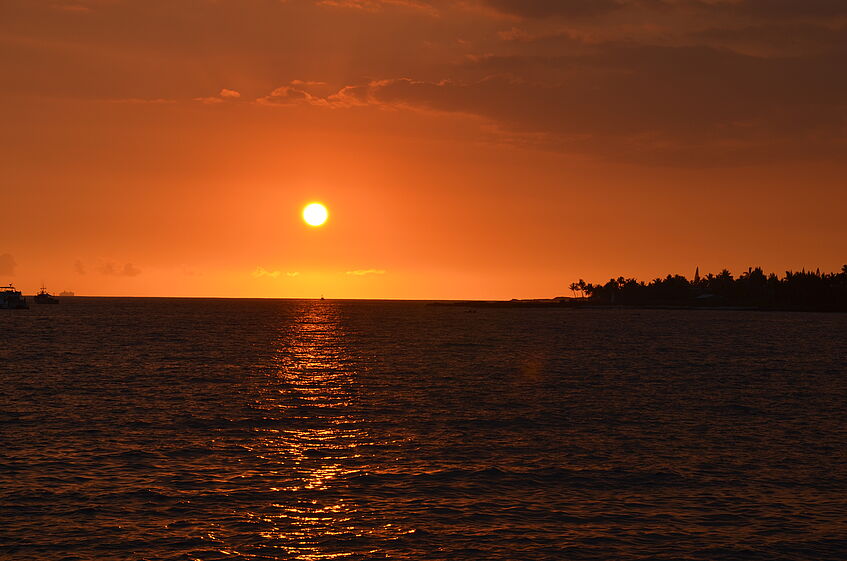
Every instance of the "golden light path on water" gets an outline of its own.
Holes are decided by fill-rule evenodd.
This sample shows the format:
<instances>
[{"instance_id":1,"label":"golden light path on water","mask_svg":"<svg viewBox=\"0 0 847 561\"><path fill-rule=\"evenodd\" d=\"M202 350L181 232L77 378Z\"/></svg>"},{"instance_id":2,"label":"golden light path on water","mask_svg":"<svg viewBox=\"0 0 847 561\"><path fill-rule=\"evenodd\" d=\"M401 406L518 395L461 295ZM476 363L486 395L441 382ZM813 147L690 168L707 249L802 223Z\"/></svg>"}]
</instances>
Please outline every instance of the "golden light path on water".
<instances>
[{"instance_id":1,"label":"golden light path on water","mask_svg":"<svg viewBox=\"0 0 847 561\"><path fill-rule=\"evenodd\" d=\"M355 524L357 504L345 493L342 479L362 472L362 448L377 444L349 410L356 390L356 373L346 343L338 308L329 301L303 301L289 324L281 328L276 350L275 369L268 374L266 386L261 390L263 406L273 418L285 420L278 428L259 428L255 451L264 460L279 461L279 473L268 475L270 479L286 478L285 484L269 490L279 492L280 501L271 505L275 514L257 513L248 516L272 525L273 529L262 531L260 535L288 558L304 560L331 559L374 554L378 550L362 548L371 539L396 539L399 530L390 524L365 527Z\"/></svg>"}]
</instances>

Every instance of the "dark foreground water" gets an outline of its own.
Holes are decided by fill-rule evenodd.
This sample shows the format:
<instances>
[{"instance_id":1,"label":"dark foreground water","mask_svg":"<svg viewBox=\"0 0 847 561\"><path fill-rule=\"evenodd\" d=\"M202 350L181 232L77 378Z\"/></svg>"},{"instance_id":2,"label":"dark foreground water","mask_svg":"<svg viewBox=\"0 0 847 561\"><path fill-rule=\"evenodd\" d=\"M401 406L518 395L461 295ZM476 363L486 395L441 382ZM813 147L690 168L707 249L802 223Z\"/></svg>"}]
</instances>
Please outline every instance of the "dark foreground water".
<instances>
[{"instance_id":1,"label":"dark foreground water","mask_svg":"<svg viewBox=\"0 0 847 561\"><path fill-rule=\"evenodd\" d=\"M618 560L641 559L845 559L847 549L847 315L635 310L463 310L412 303L212 300L76 299L23 311L0 310L0 559L183 559Z\"/></svg>"}]
</instances>

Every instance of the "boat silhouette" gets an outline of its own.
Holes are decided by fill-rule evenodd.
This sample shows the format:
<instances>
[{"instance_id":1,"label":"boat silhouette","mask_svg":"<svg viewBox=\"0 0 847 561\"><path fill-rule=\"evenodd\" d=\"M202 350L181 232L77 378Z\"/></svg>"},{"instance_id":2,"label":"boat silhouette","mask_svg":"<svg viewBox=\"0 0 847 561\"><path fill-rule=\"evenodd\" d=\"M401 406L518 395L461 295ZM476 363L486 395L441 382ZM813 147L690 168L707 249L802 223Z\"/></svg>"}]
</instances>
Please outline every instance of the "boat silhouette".
<instances>
[{"instance_id":1,"label":"boat silhouette","mask_svg":"<svg viewBox=\"0 0 847 561\"><path fill-rule=\"evenodd\" d=\"M22 296L21 292L15 289L11 283L8 286L0 287L0 309L27 309L28 305L25 297Z\"/></svg>"},{"instance_id":2,"label":"boat silhouette","mask_svg":"<svg viewBox=\"0 0 847 561\"><path fill-rule=\"evenodd\" d=\"M35 303L40 304L58 304L59 300L51 295L46 291L46 288L43 284L38 294L35 295L33 299Z\"/></svg>"}]
</instances>

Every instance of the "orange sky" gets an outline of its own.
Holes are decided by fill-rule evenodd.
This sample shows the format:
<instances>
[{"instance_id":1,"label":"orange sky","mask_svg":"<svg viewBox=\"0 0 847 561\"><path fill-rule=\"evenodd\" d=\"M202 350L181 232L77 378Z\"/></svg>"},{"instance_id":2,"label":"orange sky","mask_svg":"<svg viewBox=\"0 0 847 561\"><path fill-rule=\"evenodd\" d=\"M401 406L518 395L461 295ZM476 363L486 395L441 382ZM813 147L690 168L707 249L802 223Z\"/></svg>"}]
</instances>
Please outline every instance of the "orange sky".
<instances>
[{"instance_id":1,"label":"orange sky","mask_svg":"<svg viewBox=\"0 0 847 561\"><path fill-rule=\"evenodd\" d=\"M500 298L561 296L573 280L603 281L619 275L648 279L658 275L756 266L779 272L804 267L838 271L847 260L847 72L847 4L838 0L470 0L453 2L434 0L6 0L0 6L2 220L0 224L0 279L32 294L43 280L51 291L70 290L87 295L385 298ZM301 207L316 199L330 207L331 219L323 228L308 228L300 218Z\"/></svg>"}]
</instances>

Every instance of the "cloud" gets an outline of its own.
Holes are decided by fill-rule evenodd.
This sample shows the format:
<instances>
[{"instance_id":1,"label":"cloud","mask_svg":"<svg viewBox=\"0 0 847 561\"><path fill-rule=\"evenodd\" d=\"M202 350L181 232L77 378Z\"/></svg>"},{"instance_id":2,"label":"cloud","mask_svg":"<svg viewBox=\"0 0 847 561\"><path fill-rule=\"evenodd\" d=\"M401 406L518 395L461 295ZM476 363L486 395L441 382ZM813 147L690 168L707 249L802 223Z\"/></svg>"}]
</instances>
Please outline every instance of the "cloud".
<instances>
[{"instance_id":1,"label":"cloud","mask_svg":"<svg viewBox=\"0 0 847 561\"><path fill-rule=\"evenodd\" d=\"M559 152L686 165L788 157L793 159L827 157L844 150L847 134L847 73L843 72L847 48L847 0L336 0L332 2L255 2L238 10L228 2L210 2L200 12L187 0L168 3L178 20L196 24L161 29L168 59L139 57L133 28L151 14L123 2L75 0L62 3L110 7L93 14L105 22L82 46L64 23L70 17L51 12L57 27L47 26L38 38L11 36L3 39L25 54L8 59L15 70L8 81L21 91L44 95L58 89L77 96L114 97L113 104L213 103L250 103L309 111L351 109L362 116L376 108L472 116L480 137L500 143L516 143ZM275 74L284 76L259 96L220 86L265 82ZM196 60L217 61L224 66L214 75L192 73ZM305 43L285 25L300 26L304 20L318 34ZM439 22L391 6L413 6L439 11ZM341 117L318 126L349 127L357 119ZM55 80L48 67L60 68L75 80ZM33 34L44 12L30 7ZM348 37L351 16L362 31ZM423 126L409 134L430 134L434 127ZM239 76L238 82L219 82L218 76ZM396 42L396 29L403 29L404 41ZM368 12L351 15L347 7ZM166 69L169 80L155 78Z\"/></svg>"},{"instance_id":2,"label":"cloud","mask_svg":"<svg viewBox=\"0 0 847 561\"><path fill-rule=\"evenodd\" d=\"M829 18L843 16L847 16L847 2L840 0L740 0L739 2L733 3L724 2L711 6L707 3L701 1L700 5L704 4L717 11L730 11L734 13L744 13L763 18L795 20L802 18Z\"/></svg>"},{"instance_id":3,"label":"cloud","mask_svg":"<svg viewBox=\"0 0 847 561\"><path fill-rule=\"evenodd\" d=\"M311 87L315 86L320 87L327 86L327 82L317 81L307 81L296 79L290 82L291 85L298 86L304 86Z\"/></svg>"},{"instance_id":4,"label":"cloud","mask_svg":"<svg viewBox=\"0 0 847 561\"><path fill-rule=\"evenodd\" d=\"M565 19L597 17L625 10L633 14L645 13L658 14L689 11L700 17L721 16L792 20L803 19L826 19L847 15L847 3L842 0L480 0L480 5L499 13L520 18L534 19L560 18Z\"/></svg>"},{"instance_id":5,"label":"cloud","mask_svg":"<svg viewBox=\"0 0 847 561\"><path fill-rule=\"evenodd\" d=\"M141 274L141 270L135 267L130 263L126 263L119 274L121 276L125 276L132 277L137 276Z\"/></svg>"},{"instance_id":6,"label":"cloud","mask_svg":"<svg viewBox=\"0 0 847 561\"><path fill-rule=\"evenodd\" d=\"M87 271L86 270L85 266L80 260L76 260L74 263L74 269L76 273L81 275L85 275Z\"/></svg>"},{"instance_id":7,"label":"cloud","mask_svg":"<svg viewBox=\"0 0 847 561\"><path fill-rule=\"evenodd\" d=\"M320 96L314 94L306 90L311 86L319 85L324 86L325 84L318 82L304 82L296 80L287 85L275 89L268 95L257 99L257 103L264 105L281 105L286 106L304 104L328 107L332 105L331 101Z\"/></svg>"},{"instance_id":8,"label":"cloud","mask_svg":"<svg viewBox=\"0 0 847 561\"><path fill-rule=\"evenodd\" d=\"M381 275L386 274L387 271L379 269L365 269L361 270L354 270L345 272L348 275L354 276L377 275Z\"/></svg>"},{"instance_id":9,"label":"cloud","mask_svg":"<svg viewBox=\"0 0 847 561\"><path fill-rule=\"evenodd\" d=\"M54 4L52 7L57 10L68 12L85 13L92 12L92 7L81 4L67 4L63 3L61 4Z\"/></svg>"},{"instance_id":10,"label":"cloud","mask_svg":"<svg viewBox=\"0 0 847 561\"><path fill-rule=\"evenodd\" d=\"M821 20L847 15L847 3L842 0L465 0L461 2L452 2L445 0L313 0L318 6L354 9L372 12L381 12L385 7L397 6L408 7L428 12L434 15L442 14L450 8L479 9L499 17L504 16L532 20L550 19L568 21L598 18L624 11L634 15L643 14L658 15L670 13L684 13L693 14L700 18L728 16L778 20L816 19Z\"/></svg>"},{"instance_id":11,"label":"cloud","mask_svg":"<svg viewBox=\"0 0 847 561\"><path fill-rule=\"evenodd\" d=\"M691 42L704 42L719 48L726 48L742 53L765 56L780 56L791 57L840 53L847 56L847 26L834 27L799 21L793 22L776 22L736 27L712 27L692 33L684 39Z\"/></svg>"},{"instance_id":12,"label":"cloud","mask_svg":"<svg viewBox=\"0 0 847 561\"><path fill-rule=\"evenodd\" d=\"M633 0L467 0L460 2L453 2L445 0L315 0L316 5L328 7L355 9L371 12L379 12L388 7L406 7L426 12L432 15L439 15L451 8L470 9L482 9L487 12L522 18L577 17L591 16L613 11L633 2Z\"/></svg>"},{"instance_id":13,"label":"cloud","mask_svg":"<svg viewBox=\"0 0 847 561\"><path fill-rule=\"evenodd\" d=\"M130 263L126 263L122 267L118 266L111 262L107 262L96 267L97 272L103 275L109 276L134 277L141 274L141 270Z\"/></svg>"},{"instance_id":14,"label":"cloud","mask_svg":"<svg viewBox=\"0 0 847 561\"><path fill-rule=\"evenodd\" d=\"M296 272L287 272L285 273L287 277L292 277L290 278L296 277L300 275L300 273L295 271Z\"/></svg>"},{"instance_id":15,"label":"cloud","mask_svg":"<svg viewBox=\"0 0 847 561\"><path fill-rule=\"evenodd\" d=\"M461 2L452 2L444 0L315 0L315 4L330 7L356 9L372 12L378 12L388 7L406 7L426 12L432 15L441 15L450 8L471 9L480 9L491 14L522 18L579 17L595 16L621 9L636 3L636 0L465 0ZM663 0L653 0L653 3L661 4Z\"/></svg>"},{"instance_id":16,"label":"cloud","mask_svg":"<svg viewBox=\"0 0 847 561\"><path fill-rule=\"evenodd\" d=\"M241 93L235 90L224 88L220 90L217 96L203 97L196 97L192 99L194 101L206 104L218 104L239 99L241 97Z\"/></svg>"},{"instance_id":17,"label":"cloud","mask_svg":"<svg viewBox=\"0 0 847 561\"><path fill-rule=\"evenodd\" d=\"M339 8L355 9L373 12L379 11L386 7L405 7L427 12L434 15L438 12L432 2L412 0L316 0L316 4L320 6Z\"/></svg>"},{"instance_id":18,"label":"cloud","mask_svg":"<svg viewBox=\"0 0 847 561\"><path fill-rule=\"evenodd\" d=\"M274 278L278 278L281 274L281 272L277 270L273 271L270 271L258 265L255 270L251 273L254 278L261 278L265 277Z\"/></svg>"},{"instance_id":19,"label":"cloud","mask_svg":"<svg viewBox=\"0 0 847 561\"><path fill-rule=\"evenodd\" d=\"M212 105L213 104L219 104L224 102L225 100L219 97L197 97L192 100L200 103Z\"/></svg>"},{"instance_id":20,"label":"cloud","mask_svg":"<svg viewBox=\"0 0 847 561\"><path fill-rule=\"evenodd\" d=\"M111 99L105 100L109 103L124 104L135 104L139 105L148 104L158 105L163 104L172 104L176 103L176 100L160 98L152 98L148 99L144 98L120 98L118 99Z\"/></svg>"},{"instance_id":21,"label":"cloud","mask_svg":"<svg viewBox=\"0 0 847 561\"><path fill-rule=\"evenodd\" d=\"M0 275L14 275L15 269L17 264L15 260L11 254L6 253L4 254L0 254Z\"/></svg>"},{"instance_id":22,"label":"cloud","mask_svg":"<svg viewBox=\"0 0 847 561\"><path fill-rule=\"evenodd\" d=\"M483 4L502 13L527 18L541 18L554 16L567 17L578 17L593 16L613 11L623 7L628 3L621 0L484 0Z\"/></svg>"},{"instance_id":23,"label":"cloud","mask_svg":"<svg viewBox=\"0 0 847 561\"><path fill-rule=\"evenodd\" d=\"M833 157L847 146L847 73L843 72L843 55L833 52L803 56L754 56L720 48L699 45L665 46L609 42L594 45L589 51L564 55L524 55L480 56L468 61L464 69L483 78L430 81L407 78L382 79L359 85L349 85L324 98L309 95L299 100L306 104L336 108L366 106L469 115L488 121L490 130L512 142L526 142L553 150L676 165L717 165L759 161L775 157L800 159Z\"/></svg>"}]
</instances>

